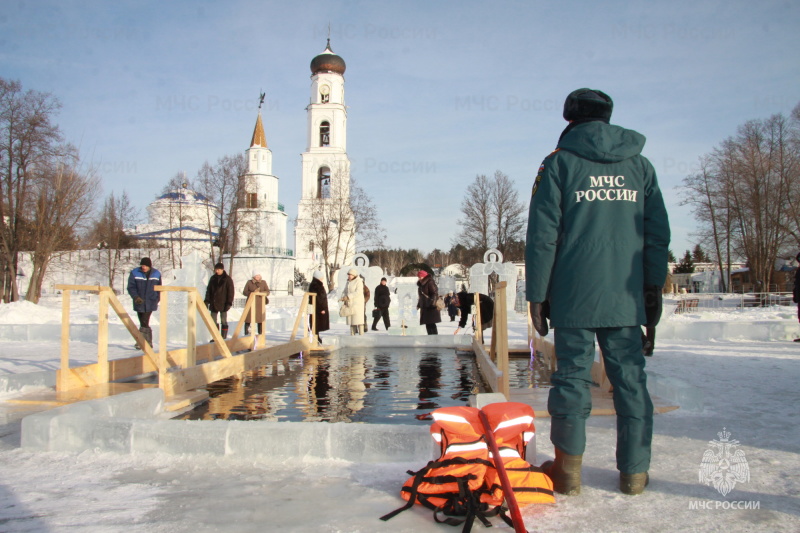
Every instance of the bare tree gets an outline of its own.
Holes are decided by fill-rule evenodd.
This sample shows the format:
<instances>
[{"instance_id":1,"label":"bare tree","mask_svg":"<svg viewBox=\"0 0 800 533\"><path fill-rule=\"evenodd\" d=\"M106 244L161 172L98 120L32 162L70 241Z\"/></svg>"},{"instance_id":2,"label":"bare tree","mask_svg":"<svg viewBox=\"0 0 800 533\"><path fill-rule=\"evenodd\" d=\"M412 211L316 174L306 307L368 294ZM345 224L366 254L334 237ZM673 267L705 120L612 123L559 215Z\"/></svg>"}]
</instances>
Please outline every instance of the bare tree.
<instances>
[{"instance_id":1,"label":"bare tree","mask_svg":"<svg viewBox=\"0 0 800 533\"><path fill-rule=\"evenodd\" d=\"M461 206L463 218L460 222L462 230L458 237L458 242L463 244L468 248L477 249L482 253L490 247L497 248L505 255L514 242L524 242L524 232L526 225L526 205L519 199L519 195L508 176L497 170L491 179L479 174L473 183L468 187Z\"/></svg>"},{"instance_id":2,"label":"bare tree","mask_svg":"<svg viewBox=\"0 0 800 533\"><path fill-rule=\"evenodd\" d=\"M358 245L360 250L370 247L380 246L384 243L386 238L385 231L379 221L377 210L371 198L364 189L359 186L355 179L351 177L350 182L350 210L353 214L354 227L355 233L358 238Z\"/></svg>"},{"instance_id":3,"label":"bare tree","mask_svg":"<svg viewBox=\"0 0 800 533\"><path fill-rule=\"evenodd\" d=\"M800 199L797 183L799 151L796 122L781 115L775 115L765 120L752 120L739 127L737 134L727 139L707 157L701 159L701 171L684 179L687 190L684 201L694 206L697 219L701 222L701 234L711 243L721 272L726 265L729 273L732 256L738 256L746 259L758 289L769 290L777 257L787 252L790 245L796 246L798 241L793 229L800 218L793 209Z\"/></svg>"},{"instance_id":4,"label":"bare tree","mask_svg":"<svg viewBox=\"0 0 800 533\"><path fill-rule=\"evenodd\" d=\"M349 196L349 189L344 179L332 179L329 197L308 199L300 201L307 204L306 212L310 214L308 218L301 220L297 219L297 230L308 236L314 249L318 250L327 279L333 283L333 272L350 259L354 250L355 238L355 218L351 208Z\"/></svg>"},{"instance_id":5,"label":"bare tree","mask_svg":"<svg viewBox=\"0 0 800 533\"><path fill-rule=\"evenodd\" d=\"M99 187L99 180L93 172L82 172L77 169L71 157L63 161L47 164L37 164L30 193L33 198L30 228L31 232L30 238L34 246L31 252L33 266L26 295L28 301L37 303L41 294L41 287L48 265L57 252L75 249L77 244L77 233L90 218Z\"/></svg>"},{"instance_id":6,"label":"bare tree","mask_svg":"<svg viewBox=\"0 0 800 533\"><path fill-rule=\"evenodd\" d=\"M118 198L112 193L106 198L104 205L89 235L90 242L99 249L104 257L104 265L109 286L113 288L118 274L122 274L120 267L122 249L136 248L138 244L136 239L126 233L124 229L134 227L140 217L138 209L133 206L127 192L123 191Z\"/></svg>"},{"instance_id":7,"label":"bare tree","mask_svg":"<svg viewBox=\"0 0 800 533\"><path fill-rule=\"evenodd\" d=\"M731 267L732 219L724 180L720 180L713 166L712 157L706 156L700 159L700 168L697 173L686 177L683 181L684 185L682 205L691 205L695 218L700 224L700 235L702 240L710 243L720 272L726 272L726 276L721 276L722 285L721 292L727 292L728 283Z\"/></svg>"},{"instance_id":8,"label":"bare tree","mask_svg":"<svg viewBox=\"0 0 800 533\"><path fill-rule=\"evenodd\" d=\"M485 250L489 248L492 220L491 199L492 189L491 184L486 175L478 175L475 179L467 188L466 193L461 205L461 211L464 217L459 222L462 229L457 238L458 242L462 243L468 248L477 248Z\"/></svg>"},{"instance_id":9,"label":"bare tree","mask_svg":"<svg viewBox=\"0 0 800 533\"><path fill-rule=\"evenodd\" d=\"M2 298L5 302L19 300L18 289L16 283L23 228L28 218L25 211L31 205L34 186L32 173L37 164L42 164L70 151L62 143L62 135L57 125L53 123L53 118L60 107L59 101L52 94L29 90L23 92L20 82L0 78L0 269L2 273Z\"/></svg>"},{"instance_id":10,"label":"bare tree","mask_svg":"<svg viewBox=\"0 0 800 533\"><path fill-rule=\"evenodd\" d=\"M495 247L506 257L514 242L524 242L524 238L527 220L526 205L519 199L519 195L509 177L498 170L494 175L491 190L491 204L494 221L494 233Z\"/></svg>"},{"instance_id":11,"label":"bare tree","mask_svg":"<svg viewBox=\"0 0 800 533\"><path fill-rule=\"evenodd\" d=\"M213 166L206 161L198 172L196 183L197 189L208 199L207 210L208 228L216 227L215 221L219 223L219 236L215 242L209 237L209 256L214 263L221 260L223 254L230 254L231 260L230 270L232 274L235 255L240 250L239 235L244 228L255 223L247 215L241 216L240 207L246 207L244 194L247 184L247 161L244 153L220 157ZM219 245L216 249L218 255L215 257L215 245Z\"/></svg>"},{"instance_id":12,"label":"bare tree","mask_svg":"<svg viewBox=\"0 0 800 533\"><path fill-rule=\"evenodd\" d=\"M330 190L322 197L303 200L305 211L309 216L305 219L296 221L298 231L307 236L315 250L319 250L319 255L328 280L333 281L332 273L351 259L356 249L357 238L361 249L371 245L379 245L385 240L384 231L379 222L376 209L370 197L361 189L353 178L348 178L343 174L347 170L339 169L330 181Z\"/></svg>"}]
</instances>

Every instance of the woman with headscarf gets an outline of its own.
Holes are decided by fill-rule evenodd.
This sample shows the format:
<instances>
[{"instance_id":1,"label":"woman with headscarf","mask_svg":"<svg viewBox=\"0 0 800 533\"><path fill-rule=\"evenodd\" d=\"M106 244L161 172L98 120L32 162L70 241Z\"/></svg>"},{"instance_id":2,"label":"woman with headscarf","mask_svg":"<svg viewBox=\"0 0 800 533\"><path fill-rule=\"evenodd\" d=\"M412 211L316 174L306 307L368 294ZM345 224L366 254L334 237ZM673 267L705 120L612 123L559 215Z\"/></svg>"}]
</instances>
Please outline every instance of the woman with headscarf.
<instances>
[{"instance_id":1,"label":"woman with headscarf","mask_svg":"<svg viewBox=\"0 0 800 533\"><path fill-rule=\"evenodd\" d=\"M441 314L439 310L436 306L436 301L438 297L438 287L430 274L424 270L420 270L417 275L419 279L417 283L418 287L418 305L420 320L420 324L426 326L427 335L438 335L437 323L441 322Z\"/></svg>"},{"instance_id":2,"label":"woman with headscarf","mask_svg":"<svg viewBox=\"0 0 800 533\"><path fill-rule=\"evenodd\" d=\"M248 299L251 293L258 292L264 292L268 296L270 292L267 282L263 280L261 275L254 271L251 279L246 282L243 292L244 297ZM259 335L262 334L262 325L265 319L265 307L269 300L265 297L263 298L257 297L254 303L255 309L255 321L257 324L257 331ZM251 315L248 315L244 327L244 336L249 335Z\"/></svg>"},{"instance_id":3,"label":"woman with headscarf","mask_svg":"<svg viewBox=\"0 0 800 533\"><path fill-rule=\"evenodd\" d=\"M347 323L350 327L351 335L359 335L363 334L365 315L365 298L363 281L358 272L355 268L351 268L347 273L348 280L344 290L344 295L342 298L343 307L340 311L340 315L346 317Z\"/></svg>"}]
</instances>

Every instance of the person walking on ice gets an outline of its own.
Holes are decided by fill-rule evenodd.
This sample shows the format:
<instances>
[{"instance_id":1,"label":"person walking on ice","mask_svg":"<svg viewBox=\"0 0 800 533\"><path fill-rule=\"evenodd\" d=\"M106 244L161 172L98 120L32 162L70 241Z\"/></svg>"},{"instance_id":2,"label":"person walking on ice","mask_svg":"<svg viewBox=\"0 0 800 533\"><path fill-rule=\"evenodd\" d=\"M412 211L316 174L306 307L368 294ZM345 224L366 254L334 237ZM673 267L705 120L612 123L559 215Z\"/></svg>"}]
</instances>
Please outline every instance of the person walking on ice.
<instances>
[{"instance_id":1,"label":"person walking on ice","mask_svg":"<svg viewBox=\"0 0 800 533\"><path fill-rule=\"evenodd\" d=\"M139 329L148 344L152 347L152 330L149 325L150 315L158 309L159 299L159 293L154 290L156 286L162 285L161 273L156 269L152 268L152 263L150 257L142 257L139 266L131 271L128 278L127 291L133 301L133 309L137 314L140 325ZM136 348L141 349L137 342Z\"/></svg>"},{"instance_id":2,"label":"person walking on ice","mask_svg":"<svg viewBox=\"0 0 800 533\"><path fill-rule=\"evenodd\" d=\"M389 288L387 285L387 279L383 277L374 292L374 306L378 313L373 312L374 319L371 328L374 331L378 331L376 326L382 317L386 331L390 326L389 308L391 301L391 297Z\"/></svg>"},{"instance_id":3,"label":"person walking on ice","mask_svg":"<svg viewBox=\"0 0 800 533\"><path fill-rule=\"evenodd\" d=\"M220 331L223 339L227 338L228 329L227 312L232 307L234 296L234 286L232 278L225 271L224 264L220 262L215 265L214 269L214 273L209 280L204 301L211 314L213 320ZM217 315L219 315L219 323L217 320Z\"/></svg>"},{"instance_id":4,"label":"person walking on ice","mask_svg":"<svg viewBox=\"0 0 800 533\"><path fill-rule=\"evenodd\" d=\"M558 368L551 379L548 407L551 418L551 440L555 448L555 459L542 465L553 480L556 491L566 494L580 493L582 457L586 446L586 420L591 410L591 368L596 337L613 390L617 421L616 457L620 491L630 495L642 493L649 481L654 409L646 386L645 357L642 352L641 325L655 327L661 315L661 290L666 278L670 233L667 213L652 164L641 154L646 138L637 132L609 124L613 106L612 98L599 90L579 89L567 95L562 116L569 122L559 140L556 150L544 159L533 182L529 212L525 258L526 272L526 297L535 329L542 337L548 333L546 310L549 304Z\"/></svg>"}]
</instances>

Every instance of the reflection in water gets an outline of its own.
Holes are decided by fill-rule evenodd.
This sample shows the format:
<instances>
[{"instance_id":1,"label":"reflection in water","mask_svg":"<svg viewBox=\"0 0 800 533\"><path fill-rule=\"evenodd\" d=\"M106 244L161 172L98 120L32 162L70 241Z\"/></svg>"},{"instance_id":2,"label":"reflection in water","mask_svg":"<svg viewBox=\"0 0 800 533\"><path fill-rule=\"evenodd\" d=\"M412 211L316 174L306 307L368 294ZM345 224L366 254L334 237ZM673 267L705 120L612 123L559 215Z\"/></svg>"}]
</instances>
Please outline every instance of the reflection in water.
<instances>
[{"instance_id":1,"label":"reflection in water","mask_svg":"<svg viewBox=\"0 0 800 533\"><path fill-rule=\"evenodd\" d=\"M538 353L536 358L531 357L517 358L510 358L509 363L509 379L510 389L518 388L522 389L529 388L551 388L550 379L551 372L542 361Z\"/></svg>"},{"instance_id":2,"label":"reflection in water","mask_svg":"<svg viewBox=\"0 0 800 533\"><path fill-rule=\"evenodd\" d=\"M434 353L423 353L419 363L419 375L420 379L418 385L419 397L419 402L416 408L422 410L432 410L440 407L435 400L439 395L438 391L440 387L441 369L438 354Z\"/></svg>"},{"instance_id":3,"label":"reflection in water","mask_svg":"<svg viewBox=\"0 0 800 533\"><path fill-rule=\"evenodd\" d=\"M444 406L465 405L472 389L482 390L473 355L459 355L447 349L421 351L413 348L393 348L389 351L376 348L352 348L335 351L329 354L295 356L269 364L255 371L246 373L243 380L229 378L208 385L209 402L183 415L182 419L204 419L353 422L418 424L427 417L419 411L430 411Z\"/></svg>"}]
</instances>

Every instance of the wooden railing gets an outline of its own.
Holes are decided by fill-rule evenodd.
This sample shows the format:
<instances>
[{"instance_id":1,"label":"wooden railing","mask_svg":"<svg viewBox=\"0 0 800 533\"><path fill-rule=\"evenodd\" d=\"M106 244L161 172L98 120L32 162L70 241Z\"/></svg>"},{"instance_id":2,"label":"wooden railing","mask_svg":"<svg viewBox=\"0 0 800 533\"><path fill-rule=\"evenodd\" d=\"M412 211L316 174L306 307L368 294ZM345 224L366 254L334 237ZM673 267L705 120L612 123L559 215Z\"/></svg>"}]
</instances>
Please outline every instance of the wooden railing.
<instances>
[{"instance_id":1,"label":"wooden railing","mask_svg":"<svg viewBox=\"0 0 800 533\"><path fill-rule=\"evenodd\" d=\"M261 334L238 337L244 322L255 320L256 302L266 297L266 293L258 292L251 294L230 339L223 339L208 310L194 287L156 286L160 296L159 352L155 353L109 286L57 285L57 289L62 291L61 368L57 373L57 391L64 391L118 381L153 372L157 373L159 386L168 397L196 388L203 387L211 382L257 368L277 359L284 358L308 349L319 349L315 332L315 323L312 318L312 335L294 340L301 317L314 310L314 294L310 307L307 298L303 299L290 342L266 348L266 335L264 327ZM99 293L99 302L97 363L75 367L69 366L70 293L77 290ZM142 350L144 355L108 361L108 312L109 304ZM167 295L172 292L185 292L187 296L186 320L187 336L186 348L167 350L169 305ZM197 344L197 313L213 338L212 344Z\"/></svg>"},{"instance_id":2,"label":"wooden railing","mask_svg":"<svg viewBox=\"0 0 800 533\"><path fill-rule=\"evenodd\" d=\"M510 399L509 370L508 329L506 301L507 282L500 282L496 287L492 337L488 354L483 343L483 328L480 310L480 293L474 293L475 316L475 330L472 343L477 357L487 357L495 366L499 372L496 383L493 376L484 373L490 387L495 392L500 392Z\"/></svg>"}]
</instances>

